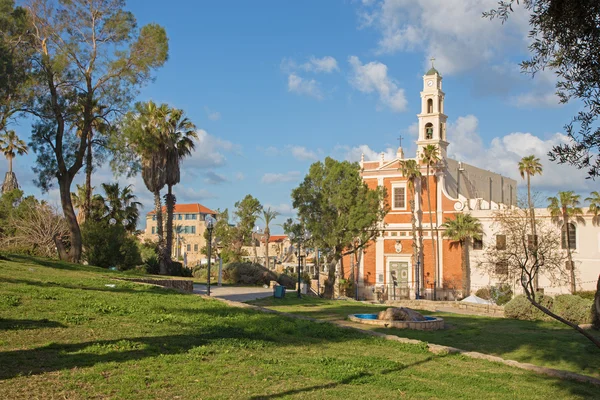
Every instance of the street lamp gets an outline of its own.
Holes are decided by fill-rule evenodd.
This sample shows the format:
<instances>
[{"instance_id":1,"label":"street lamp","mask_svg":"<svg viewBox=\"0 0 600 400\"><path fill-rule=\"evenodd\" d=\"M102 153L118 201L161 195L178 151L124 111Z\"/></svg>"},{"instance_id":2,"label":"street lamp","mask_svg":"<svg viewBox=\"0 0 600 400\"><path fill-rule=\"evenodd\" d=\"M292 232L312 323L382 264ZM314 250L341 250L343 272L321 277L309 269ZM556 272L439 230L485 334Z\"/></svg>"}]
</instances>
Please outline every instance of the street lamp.
<instances>
[{"instance_id":1,"label":"street lamp","mask_svg":"<svg viewBox=\"0 0 600 400\"><path fill-rule=\"evenodd\" d=\"M211 267L212 235L213 229L216 221L210 214L205 217L205 221L206 227L208 231L208 263L207 286L207 295L210 296L210 291Z\"/></svg>"},{"instance_id":2,"label":"street lamp","mask_svg":"<svg viewBox=\"0 0 600 400\"><path fill-rule=\"evenodd\" d=\"M260 246L260 240L262 239L263 235L261 228L257 225L256 225L252 233L252 237L254 248L255 255L255 259L254 262L258 264L258 257L256 247L256 243L258 240L259 244L259 248Z\"/></svg>"},{"instance_id":3,"label":"street lamp","mask_svg":"<svg viewBox=\"0 0 600 400\"><path fill-rule=\"evenodd\" d=\"M302 250L302 244L310 239L311 235L309 231L304 231L302 234L296 235L292 232L289 236L293 242L295 238L298 245L297 253L295 253L298 259L298 287L297 292L298 298L301 298L301 287L300 289L301 281L301 261L303 257L301 250Z\"/></svg>"}]
</instances>

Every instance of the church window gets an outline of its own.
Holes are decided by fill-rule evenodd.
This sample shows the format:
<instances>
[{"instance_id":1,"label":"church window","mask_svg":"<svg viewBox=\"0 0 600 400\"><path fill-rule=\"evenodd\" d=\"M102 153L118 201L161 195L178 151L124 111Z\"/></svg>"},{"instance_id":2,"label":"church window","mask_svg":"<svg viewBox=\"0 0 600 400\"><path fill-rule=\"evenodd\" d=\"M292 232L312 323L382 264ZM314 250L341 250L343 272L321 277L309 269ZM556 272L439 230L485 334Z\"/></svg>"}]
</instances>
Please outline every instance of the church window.
<instances>
[{"instance_id":1,"label":"church window","mask_svg":"<svg viewBox=\"0 0 600 400\"><path fill-rule=\"evenodd\" d=\"M442 99L440 96L438 99L438 112L443 113L442 106Z\"/></svg>"},{"instance_id":2,"label":"church window","mask_svg":"<svg viewBox=\"0 0 600 400\"><path fill-rule=\"evenodd\" d=\"M392 202L393 200L393 209L405 209L406 207L406 187L404 186L395 186L392 190L393 197Z\"/></svg>"},{"instance_id":3,"label":"church window","mask_svg":"<svg viewBox=\"0 0 600 400\"><path fill-rule=\"evenodd\" d=\"M428 99L427 102L427 113L431 114L432 112L433 114L433 101L432 99Z\"/></svg>"},{"instance_id":4,"label":"church window","mask_svg":"<svg viewBox=\"0 0 600 400\"><path fill-rule=\"evenodd\" d=\"M425 139L427 139L428 140L433 138L433 124L429 123L428 122L425 126Z\"/></svg>"},{"instance_id":5,"label":"church window","mask_svg":"<svg viewBox=\"0 0 600 400\"><path fill-rule=\"evenodd\" d=\"M567 244L566 240L568 236L568 240L569 248L572 250L576 249L576 228L575 224L571 223L568 223L568 234L567 236L566 231L567 230L563 227L561 234L561 237L562 249L567 249Z\"/></svg>"},{"instance_id":6,"label":"church window","mask_svg":"<svg viewBox=\"0 0 600 400\"><path fill-rule=\"evenodd\" d=\"M483 248L483 243L482 239L473 238L473 249L476 250L482 250Z\"/></svg>"},{"instance_id":7,"label":"church window","mask_svg":"<svg viewBox=\"0 0 600 400\"><path fill-rule=\"evenodd\" d=\"M156 232L156 227L152 227L152 234L155 234Z\"/></svg>"}]
</instances>

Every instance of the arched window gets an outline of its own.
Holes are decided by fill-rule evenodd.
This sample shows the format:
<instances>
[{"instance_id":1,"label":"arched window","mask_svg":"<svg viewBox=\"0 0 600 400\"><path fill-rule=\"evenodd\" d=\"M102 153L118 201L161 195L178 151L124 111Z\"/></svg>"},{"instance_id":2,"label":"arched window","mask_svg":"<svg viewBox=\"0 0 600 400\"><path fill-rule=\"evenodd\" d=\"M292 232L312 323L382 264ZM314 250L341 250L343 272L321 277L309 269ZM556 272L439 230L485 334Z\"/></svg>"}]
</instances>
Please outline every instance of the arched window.
<instances>
[{"instance_id":1,"label":"arched window","mask_svg":"<svg viewBox=\"0 0 600 400\"><path fill-rule=\"evenodd\" d=\"M432 99L428 99L427 102L427 113L433 113L433 101Z\"/></svg>"},{"instance_id":2,"label":"arched window","mask_svg":"<svg viewBox=\"0 0 600 400\"><path fill-rule=\"evenodd\" d=\"M445 140L444 134L443 125L441 122L439 125L440 138L443 140Z\"/></svg>"},{"instance_id":3,"label":"arched window","mask_svg":"<svg viewBox=\"0 0 600 400\"><path fill-rule=\"evenodd\" d=\"M438 112L443 113L442 104L442 99L441 95L438 99Z\"/></svg>"},{"instance_id":4,"label":"arched window","mask_svg":"<svg viewBox=\"0 0 600 400\"><path fill-rule=\"evenodd\" d=\"M568 240L569 248L572 250L576 249L576 228L575 224L571 223L567 223L568 229L568 234L566 233L567 229L563 226L561 234L561 237L562 249L567 249L567 238L568 236Z\"/></svg>"},{"instance_id":5,"label":"arched window","mask_svg":"<svg viewBox=\"0 0 600 400\"><path fill-rule=\"evenodd\" d=\"M431 123L427 123L425 126L425 139L432 139L433 137L433 124Z\"/></svg>"}]
</instances>

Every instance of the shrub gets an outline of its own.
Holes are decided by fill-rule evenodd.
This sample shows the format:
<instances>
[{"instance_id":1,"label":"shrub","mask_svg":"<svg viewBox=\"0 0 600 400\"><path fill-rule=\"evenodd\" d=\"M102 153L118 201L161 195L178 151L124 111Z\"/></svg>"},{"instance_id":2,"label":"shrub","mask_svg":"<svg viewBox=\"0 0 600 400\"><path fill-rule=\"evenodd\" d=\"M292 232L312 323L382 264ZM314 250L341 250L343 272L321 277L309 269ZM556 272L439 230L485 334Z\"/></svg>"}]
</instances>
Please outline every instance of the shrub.
<instances>
[{"instance_id":1,"label":"shrub","mask_svg":"<svg viewBox=\"0 0 600 400\"><path fill-rule=\"evenodd\" d=\"M156 275L160 273L160 267L157 255L153 255L146 259L144 263L145 271L148 274L154 274Z\"/></svg>"},{"instance_id":2,"label":"shrub","mask_svg":"<svg viewBox=\"0 0 600 400\"><path fill-rule=\"evenodd\" d=\"M513 292L509 284L501 284L499 287L493 286L491 288L490 298L498 305L505 305L511 300L513 296Z\"/></svg>"},{"instance_id":3,"label":"shrub","mask_svg":"<svg viewBox=\"0 0 600 400\"><path fill-rule=\"evenodd\" d=\"M89 264L105 268L116 267L122 270L130 269L137 265L141 264L142 260L135 239L129 235L121 224L111 225L103 221L98 221L90 220L82 225L82 239L84 246L84 250L83 257Z\"/></svg>"},{"instance_id":4,"label":"shrub","mask_svg":"<svg viewBox=\"0 0 600 400\"><path fill-rule=\"evenodd\" d=\"M518 295L511 300L505 305L504 312L505 317L522 320L550 320L553 319L533 306L526 297L525 295ZM539 294L536 296L538 303L551 311L553 310L553 298Z\"/></svg>"},{"instance_id":5,"label":"shrub","mask_svg":"<svg viewBox=\"0 0 600 400\"><path fill-rule=\"evenodd\" d=\"M570 322L577 324L588 324L592 322L592 308L593 300L585 299L577 295L566 294L562 295L559 295L554 298L554 312Z\"/></svg>"},{"instance_id":6,"label":"shrub","mask_svg":"<svg viewBox=\"0 0 600 400\"><path fill-rule=\"evenodd\" d=\"M171 261L169 268L168 268L170 277L171 276L190 277L192 277L192 271L190 268L184 267L182 263L180 262L175 261Z\"/></svg>"},{"instance_id":7,"label":"shrub","mask_svg":"<svg viewBox=\"0 0 600 400\"><path fill-rule=\"evenodd\" d=\"M574 295L576 295L584 299L594 300L596 292L594 291L579 291L574 293Z\"/></svg>"},{"instance_id":8,"label":"shrub","mask_svg":"<svg viewBox=\"0 0 600 400\"><path fill-rule=\"evenodd\" d=\"M295 289L297 280L293 277L289 275L285 274L280 274L278 278L277 279L278 284L284 286L288 289Z\"/></svg>"},{"instance_id":9,"label":"shrub","mask_svg":"<svg viewBox=\"0 0 600 400\"><path fill-rule=\"evenodd\" d=\"M229 280L236 284L259 285L268 284L273 280L277 280L277 275L263 266L258 264L247 262L235 262L227 265L224 269L224 275L228 281Z\"/></svg>"},{"instance_id":10,"label":"shrub","mask_svg":"<svg viewBox=\"0 0 600 400\"><path fill-rule=\"evenodd\" d=\"M486 300L490 300L492 298L491 296L491 292L490 287L485 287L478 289L475 293L476 296Z\"/></svg>"}]
</instances>

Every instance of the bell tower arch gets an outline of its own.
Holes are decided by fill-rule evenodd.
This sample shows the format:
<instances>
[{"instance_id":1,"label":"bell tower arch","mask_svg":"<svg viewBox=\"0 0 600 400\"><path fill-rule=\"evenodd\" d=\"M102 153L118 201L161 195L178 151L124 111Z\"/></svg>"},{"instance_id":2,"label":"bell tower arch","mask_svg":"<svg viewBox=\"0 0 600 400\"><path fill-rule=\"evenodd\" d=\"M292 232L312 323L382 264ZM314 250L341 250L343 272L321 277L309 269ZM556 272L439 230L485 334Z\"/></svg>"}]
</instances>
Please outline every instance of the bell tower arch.
<instances>
[{"instance_id":1,"label":"bell tower arch","mask_svg":"<svg viewBox=\"0 0 600 400\"><path fill-rule=\"evenodd\" d=\"M442 78L438 71L434 68L432 58L432 67L423 77L423 89L420 94L421 96L421 112L417 116L419 120L419 133L417 142L417 156L420 160L423 148L428 145L433 144L438 147L440 159L447 157L447 149L448 145L446 133L446 129L447 117L444 113L444 104L445 94L442 90Z\"/></svg>"}]
</instances>

